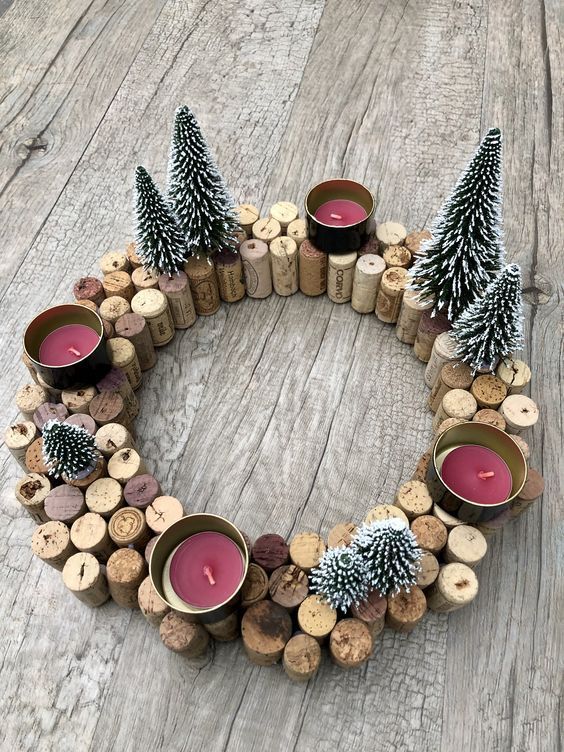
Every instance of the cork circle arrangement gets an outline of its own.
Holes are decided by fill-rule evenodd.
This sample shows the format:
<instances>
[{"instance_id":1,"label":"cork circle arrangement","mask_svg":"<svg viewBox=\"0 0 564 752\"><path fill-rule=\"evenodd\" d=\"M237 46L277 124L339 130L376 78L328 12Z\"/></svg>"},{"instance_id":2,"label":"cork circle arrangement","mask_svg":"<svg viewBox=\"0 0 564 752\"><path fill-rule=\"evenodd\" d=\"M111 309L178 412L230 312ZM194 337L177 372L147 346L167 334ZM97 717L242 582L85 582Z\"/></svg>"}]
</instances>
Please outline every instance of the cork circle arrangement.
<instances>
[{"instance_id":1,"label":"cork circle arrangement","mask_svg":"<svg viewBox=\"0 0 564 752\"><path fill-rule=\"evenodd\" d=\"M353 669L369 659L383 627L410 633L429 611L450 612L472 603L478 592L477 566L487 553L487 538L542 496L543 479L527 462L530 449L521 435L539 420L538 406L523 393L532 378L528 365L514 354L523 346L520 268L505 263L501 226L501 133L490 129L430 229L410 232L397 222L374 223L374 197L362 184L347 180L329 180L314 187L305 199L306 219L292 202L276 202L264 218L251 203L235 206L189 108L176 111L166 198L141 166L135 173L137 241L99 259L101 278L86 276L73 285L74 300L38 314L25 331L23 360L33 381L19 390L15 400L23 419L6 428L5 442L24 472L14 496L37 524L31 540L32 553L62 573L63 584L82 603L95 608L112 599L122 608L139 608L167 648L193 658L205 653L211 640L228 641L241 637L249 660L264 667L281 661L288 678L307 681L317 672L326 646L334 664ZM205 513L186 514L181 501L165 493L137 449L133 424L140 408L137 393L146 372L155 366L159 349L198 320L242 299L299 293L313 297L326 294L336 305L349 303L360 316L370 314L395 327L396 336L424 363L435 440L389 502L376 504L361 521L344 519L323 536L313 531L300 532L289 541L268 530L254 541L225 518Z\"/></svg>"}]
</instances>

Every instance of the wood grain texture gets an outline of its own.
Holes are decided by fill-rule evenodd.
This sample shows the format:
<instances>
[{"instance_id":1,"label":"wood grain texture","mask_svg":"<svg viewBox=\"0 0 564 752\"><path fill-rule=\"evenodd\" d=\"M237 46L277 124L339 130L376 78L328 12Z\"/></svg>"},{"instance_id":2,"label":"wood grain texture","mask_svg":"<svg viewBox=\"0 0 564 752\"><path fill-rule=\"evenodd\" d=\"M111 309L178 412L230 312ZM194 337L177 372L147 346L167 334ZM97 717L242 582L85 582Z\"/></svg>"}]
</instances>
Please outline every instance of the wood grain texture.
<instances>
[{"instance_id":1,"label":"wood grain texture","mask_svg":"<svg viewBox=\"0 0 564 752\"><path fill-rule=\"evenodd\" d=\"M277 200L294 201L301 209L306 188L321 178L339 175L363 180L377 192L377 219L401 221L409 230L424 226L433 216L485 129L498 124L505 132L505 222L508 257L523 265L527 302L528 357L533 366L532 396L544 409L531 437L532 465L542 470L548 486L543 501L493 540L479 570L480 592L471 607L449 617L430 613L410 636L384 630L370 663L346 674L325 659L317 676L305 687L288 682L279 666L267 669L250 665L239 642L215 646L213 652L192 663L165 650L142 616L108 604L92 612L66 594L57 572L33 559L29 547L33 526L12 496L18 469L6 450L2 452L0 523L5 531L0 589L3 742L7 748L44 750L183 749L232 750L357 750L376 743L378 750L558 750L562 657L562 524L558 470L563 452L561 390L562 281L560 197L562 193L561 12L553 0L530 5L511 0L406 0L400 3L326 0L207 1L51 3L47 14L37 2L0 3L0 122L4 130L0 153L1 203L11 220L0 225L3 300L0 409L5 424L16 418L12 395L26 380L19 363L20 331L33 314L55 301L71 300L74 279L96 269L96 258L131 237L131 171L140 161L163 183L172 113L180 103L192 105L236 197L266 209ZM309 299L299 293L291 298L246 299L196 323L160 352L157 367L144 375L138 428L141 453L166 492L183 500L186 510L224 513L254 538L263 533L327 532L342 519L360 520L377 501L390 503L433 437L422 365L387 325L323 298ZM18 143L48 133L48 147L17 158Z\"/></svg>"}]
</instances>

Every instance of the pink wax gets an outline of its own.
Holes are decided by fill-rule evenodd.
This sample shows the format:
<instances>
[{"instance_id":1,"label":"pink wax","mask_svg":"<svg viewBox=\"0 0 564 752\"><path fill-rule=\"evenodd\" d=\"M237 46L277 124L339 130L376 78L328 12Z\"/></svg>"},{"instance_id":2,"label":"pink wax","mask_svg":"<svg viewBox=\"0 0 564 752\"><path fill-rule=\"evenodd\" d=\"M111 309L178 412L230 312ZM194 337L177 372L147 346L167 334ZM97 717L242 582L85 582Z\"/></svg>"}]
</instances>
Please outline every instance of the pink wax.
<instances>
[{"instance_id":1,"label":"pink wax","mask_svg":"<svg viewBox=\"0 0 564 752\"><path fill-rule=\"evenodd\" d=\"M490 449L479 445L464 445L454 449L448 453L443 462L440 474L443 481L453 493L466 500L485 505L496 504L506 500L510 495L512 487L512 478L510 470L505 462L497 453Z\"/></svg>"},{"instance_id":2,"label":"pink wax","mask_svg":"<svg viewBox=\"0 0 564 752\"><path fill-rule=\"evenodd\" d=\"M88 355L96 348L100 341L100 336L93 328L80 324L69 324L57 328L44 339L39 348L39 361L45 366L66 366L75 363Z\"/></svg>"},{"instance_id":3,"label":"pink wax","mask_svg":"<svg viewBox=\"0 0 564 752\"><path fill-rule=\"evenodd\" d=\"M322 204L315 212L315 218L320 222L326 225L337 226L349 226L359 223L367 218L367 212L361 205L351 200L345 199L332 199Z\"/></svg>"},{"instance_id":4,"label":"pink wax","mask_svg":"<svg viewBox=\"0 0 564 752\"><path fill-rule=\"evenodd\" d=\"M190 537L179 546L172 558L170 569L170 582L177 595L188 604L200 608L211 608L227 601L238 589L243 578L244 570L243 556L241 550L232 539L221 533L209 531L195 534Z\"/></svg>"}]
</instances>

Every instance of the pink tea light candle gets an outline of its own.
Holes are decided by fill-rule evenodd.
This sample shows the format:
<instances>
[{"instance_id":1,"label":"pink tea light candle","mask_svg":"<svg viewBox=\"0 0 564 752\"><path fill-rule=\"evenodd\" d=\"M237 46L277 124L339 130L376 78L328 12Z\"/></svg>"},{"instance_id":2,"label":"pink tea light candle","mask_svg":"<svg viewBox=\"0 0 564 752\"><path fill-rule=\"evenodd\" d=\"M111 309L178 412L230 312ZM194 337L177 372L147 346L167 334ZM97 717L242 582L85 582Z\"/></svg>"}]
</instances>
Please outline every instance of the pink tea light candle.
<instances>
[{"instance_id":1,"label":"pink tea light candle","mask_svg":"<svg viewBox=\"0 0 564 752\"><path fill-rule=\"evenodd\" d=\"M446 455L441 468L441 477L446 486L455 494L470 501L486 505L497 504L506 500L510 494L512 485L512 479L510 471L505 461L492 450L482 446L472 445L465 445L454 449Z\"/></svg>"},{"instance_id":2,"label":"pink tea light candle","mask_svg":"<svg viewBox=\"0 0 564 752\"><path fill-rule=\"evenodd\" d=\"M44 339L39 348L39 358L42 363L49 366L65 366L74 363L91 354L99 343L100 339L99 335L91 328L82 324L68 324L54 330Z\"/></svg>"}]
</instances>

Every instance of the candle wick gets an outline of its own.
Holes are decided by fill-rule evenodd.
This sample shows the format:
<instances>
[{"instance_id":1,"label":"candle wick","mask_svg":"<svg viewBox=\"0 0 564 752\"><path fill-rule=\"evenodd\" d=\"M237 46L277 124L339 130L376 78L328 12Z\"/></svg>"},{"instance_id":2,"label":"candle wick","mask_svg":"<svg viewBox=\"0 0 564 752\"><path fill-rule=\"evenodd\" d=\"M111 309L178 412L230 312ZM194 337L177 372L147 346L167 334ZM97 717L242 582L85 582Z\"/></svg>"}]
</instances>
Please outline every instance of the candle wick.
<instances>
[{"instance_id":1,"label":"candle wick","mask_svg":"<svg viewBox=\"0 0 564 752\"><path fill-rule=\"evenodd\" d=\"M207 578L209 582L209 584L213 586L213 585L217 584L213 576L213 572L210 566L207 565L203 567L203 573Z\"/></svg>"},{"instance_id":2,"label":"candle wick","mask_svg":"<svg viewBox=\"0 0 564 752\"><path fill-rule=\"evenodd\" d=\"M495 476L495 472L493 471L479 471L478 473L478 477L483 480Z\"/></svg>"},{"instance_id":3,"label":"candle wick","mask_svg":"<svg viewBox=\"0 0 564 752\"><path fill-rule=\"evenodd\" d=\"M330 216L331 218L341 220L343 216L335 213L331 213Z\"/></svg>"},{"instance_id":4,"label":"candle wick","mask_svg":"<svg viewBox=\"0 0 564 752\"><path fill-rule=\"evenodd\" d=\"M82 356L81 355L80 351L79 351L74 347L72 346L68 348L68 350L69 352L78 357Z\"/></svg>"}]
</instances>

